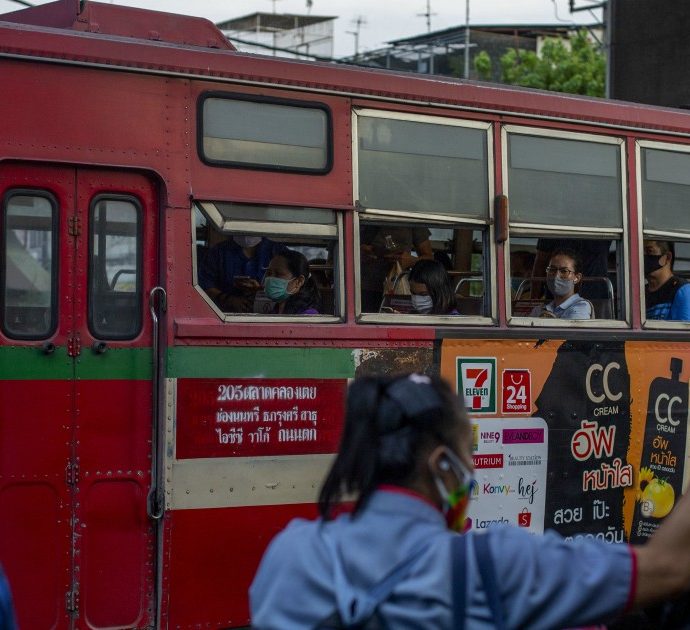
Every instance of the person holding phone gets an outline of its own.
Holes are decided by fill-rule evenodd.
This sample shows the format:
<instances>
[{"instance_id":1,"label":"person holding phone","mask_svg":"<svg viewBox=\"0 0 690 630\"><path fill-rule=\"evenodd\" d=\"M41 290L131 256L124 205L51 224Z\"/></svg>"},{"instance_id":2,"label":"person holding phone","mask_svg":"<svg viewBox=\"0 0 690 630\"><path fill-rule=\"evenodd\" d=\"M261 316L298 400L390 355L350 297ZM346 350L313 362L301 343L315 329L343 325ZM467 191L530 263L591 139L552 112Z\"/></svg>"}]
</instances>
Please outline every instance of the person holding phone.
<instances>
[{"instance_id":1,"label":"person holding phone","mask_svg":"<svg viewBox=\"0 0 690 630\"><path fill-rule=\"evenodd\" d=\"M236 234L231 238L219 243L210 250L199 267L198 274L199 285L224 312L252 313L256 293L261 289L265 271L273 257L287 248L283 245L261 236Z\"/></svg>"}]
</instances>

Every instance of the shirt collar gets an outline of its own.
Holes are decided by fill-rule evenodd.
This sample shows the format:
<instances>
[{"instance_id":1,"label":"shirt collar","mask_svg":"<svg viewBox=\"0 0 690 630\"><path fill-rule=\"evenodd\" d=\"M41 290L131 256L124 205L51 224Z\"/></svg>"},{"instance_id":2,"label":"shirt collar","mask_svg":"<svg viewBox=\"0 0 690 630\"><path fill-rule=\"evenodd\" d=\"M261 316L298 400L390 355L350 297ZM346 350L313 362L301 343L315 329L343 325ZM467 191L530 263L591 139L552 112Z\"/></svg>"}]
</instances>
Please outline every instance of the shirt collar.
<instances>
[{"instance_id":1,"label":"shirt collar","mask_svg":"<svg viewBox=\"0 0 690 630\"><path fill-rule=\"evenodd\" d=\"M388 485L382 485L372 494L365 509L369 511L382 513L392 513L406 515L429 522L438 523L445 529L445 520L440 510L426 497L409 489L398 486Z\"/></svg>"},{"instance_id":2,"label":"shirt collar","mask_svg":"<svg viewBox=\"0 0 690 630\"><path fill-rule=\"evenodd\" d=\"M566 310L580 300L580 297L578 293L575 293L557 307L555 307L552 301L546 305L546 310L553 312L561 312Z\"/></svg>"}]
</instances>

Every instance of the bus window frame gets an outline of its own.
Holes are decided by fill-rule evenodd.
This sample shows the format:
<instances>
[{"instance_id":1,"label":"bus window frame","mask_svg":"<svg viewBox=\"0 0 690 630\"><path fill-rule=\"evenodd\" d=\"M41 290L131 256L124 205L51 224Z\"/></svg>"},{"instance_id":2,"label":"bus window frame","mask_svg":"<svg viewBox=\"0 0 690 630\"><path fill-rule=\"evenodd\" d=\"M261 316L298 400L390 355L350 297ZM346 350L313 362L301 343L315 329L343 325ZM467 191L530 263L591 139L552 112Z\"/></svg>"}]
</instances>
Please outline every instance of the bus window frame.
<instances>
[{"instance_id":1,"label":"bus window frame","mask_svg":"<svg viewBox=\"0 0 690 630\"><path fill-rule=\"evenodd\" d=\"M639 247L638 259L641 322L643 329L658 330L687 330L690 326L690 322L680 321L647 319L646 312L644 263L644 240L657 238L661 240L684 241L690 242L690 233L668 231L664 232L656 230L644 230L643 223L644 206L642 188L642 162L641 157L642 149L650 149L681 153L690 153L690 145L677 144L665 142L636 139L635 144L637 208L638 238Z\"/></svg>"},{"instance_id":2,"label":"bus window frame","mask_svg":"<svg viewBox=\"0 0 690 630\"><path fill-rule=\"evenodd\" d=\"M363 211L356 214L354 223L355 253L354 263L355 271L355 298L356 322L364 324L368 323L405 325L463 326L467 325L476 326L498 325L494 316L470 315L449 315L394 313L361 313L361 270L360 241L360 221L369 219L378 223L389 222L397 224L404 222L411 224L415 223L427 227L442 227L450 229L479 229L485 233L485 247L490 254L488 258L484 254L484 264L483 277L490 280L491 276L490 270L495 267L495 250L493 234L493 223L488 226L485 222L476 220L455 221L428 221L418 216L414 218L390 211ZM496 282L490 282L489 303L492 315L496 313Z\"/></svg>"},{"instance_id":3,"label":"bus window frame","mask_svg":"<svg viewBox=\"0 0 690 630\"><path fill-rule=\"evenodd\" d=\"M60 262L59 241L60 207L54 194L47 190L38 188L13 188L6 191L2 198L2 204L0 208L2 215L2 229L3 261L6 261L7 253L7 242L8 226L7 207L12 197L19 196L39 197L45 199L49 202L52 211L51 222L51 305L50 310L51 324L47 332L41 335L16 333L7 328L5 319L7 267L5 263L0 270L0 313L2 317L0 329L6 338L21 341L48 340L57 333L59 321L59 314L58 297Z\"/></svg>"},{"instance_id":4,"label":"bus window frame","mask_svg":"<svg viewBox=\"0 0 690 630\"><path fill-rule=\"evenodd\" d=\"M335 223L330 225L314 223L276 222L260 222L225 220L212 201L194 200L191 205L190 217L191 225L190 229L192 258L192 283L195 290L223 323L258 323L262 324L283 323L335 324L344 322L346 317L345 288L344 221L342 212L328 208L335 216ZM337 244L337 256L334 262L337 267L334 277L334 315L321 314L315 315L276 315L256 313L227 313L221 310L198 283L198 269L195 221L195 210L199 211L215 229L224 234L235 232L259 236L301 236L322 238L327 237ZM289 209L299 210L299 207L290 206L285 209ZM274 204L254 204L261 206Z\"/></svg>"},{"instance_id":5,"label":"bus window frame","mask_svg":"<svg viewBox=\"0 0 690 630\"><path fill-rule=\"evenodd\" d=\"M144 261L143 253L144 217L143 206L140 200L134 195L122 193L112 193L108 192L95 195L89 203L88 218L87 274L87 290L86 305L88 330L93 339L111 341L131 341L142 335L145 320L143 311L145 282L143 265ZM93 264L93 250L95 235L95 223L94 216L97 205L103 201L119 201L131 203L135 210L136 216L136 248L137 269L135 293L138 297L138 311L137 330L132 334L121 334L104 336L94 329L93 315L94 313L92 300L93 296L92 284Z\"/></svg>"},{"instance_id":6,"label":"bus window frame","mask_svg":"<svg viewBox=\"0 0 690 630\"><path fill-rule=\"evenodd\" d=\"M513 316L510 280L510 255L504 255L505 293L506 320L509 326L524 327L613 328L619 329L631 327L631 315L630 296L631 286L629 266L626 262L630 260L629 231L629 207L627 190L628 182L626 163L626 138L618 136L540 128L512 124L503 126L501 130L502 166L503 193L507 196L510 208L510 198L508 172L508 134L517 134L559 139L581 141L599 144L619 145L619 163L621 178L621 198L622 228L599 228L559 225L555 230L552 226L535 223L508 223L508 238L504 244L504 251L510 253L510 236L556 238L607 239L616 240L620 245L620 255L622 259L618 269L623 269L623 283L617 282L620 293L617 297L622 319L600 319L574 320Z\"/></svg>"},{"instance_id":7,"label":"bus window frame","mask_svg":"<svg viewBox=\"0 0 690 630\"><path fill-rule=\"evenodd\" d=\"M333 168L334 158L333 117L331 109L327 104L317 101L311 101L224 91L204 91L197 98L196 126L197 140L197 154L201 162L206 165L217 168L236 168L285 173L295 173L321 176L329 174ZM323 111L326 116L326 160L323 168L315 169L309 168L278 165L220 160L213 159L206 156L203 147L204 137L204 122L203 117L205 101L213 98L290 107L298 107L306 109L317 109Z\"/></svg>"},{"instance_id":8,"label":"bus window frame","mask_svg":"<svg viewBox=\"0 0 690 630\"><path fill-rule=\"evenodd\" d=\"M491 282L492 275L491 271L497 269L496 256L494 209L495 182L493 132L493 122L463 119L455 117L390 111L386 110L354 107L351 116L352 141L353 197L357 211L354 222L354 248L355 320L360 323L407 325L460 326L498 326L497 306L498 302L497 282ZM359 116L471 128L482 130L486 133L487 161L487 216L485 220L441 213L424 213L412 211L369 208L360 205L359 194L358 120ZM466 228L481 228L486 234L484 261L484 276L489 285L489 314L481 316L381 313L361 313L361 281L360 220L367 220L415 223L426 226L443 226L451 229Z\"/></svg>"}]
</instances>

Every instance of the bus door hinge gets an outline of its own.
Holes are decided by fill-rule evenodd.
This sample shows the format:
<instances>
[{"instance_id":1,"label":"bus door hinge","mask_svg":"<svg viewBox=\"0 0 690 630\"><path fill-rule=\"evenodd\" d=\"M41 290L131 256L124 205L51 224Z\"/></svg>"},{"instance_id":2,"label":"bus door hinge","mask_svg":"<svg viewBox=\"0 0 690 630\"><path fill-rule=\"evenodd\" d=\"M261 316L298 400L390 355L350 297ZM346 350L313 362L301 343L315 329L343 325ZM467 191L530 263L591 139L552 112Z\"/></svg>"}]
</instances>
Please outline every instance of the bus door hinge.
<instances>
[{"instance_id":1,"label":"bus door hinge","mask_svg":"<svg viewBox=\"0 0 690 630\"><path fill-rule=\"evenodd\" d=\"M77 237L81 235L81 217L77 216L69 216L68 219L68 233L70 236Z\"/></svg>"},{"instance_id":2,"label":"bus door hinge","mask_svg":"<svg viewBox=\"0 0 690 630\"><path fill-rule=\"evenodd\" d=\"M65 605L67 612L74 614L78 612L78 608L79 598L78 592L72 590L65 593Z\"/></svg>"},{"instance_id":3,"label":"bus door hinge","mask_svg":"<svg viewBox=\"0 0 690 630\"><path fill-rule=\"evenodd\" d=\"M81 347L80 332L75 332L69 334L67 341L67 346L68 356L73 357L78 357L81 353Z\"/></svg>"},{"instance_id":4,"label":"bus door hinge","mask_svg":"<svg viewBox=\"0 0 690 630\"><path fill-rule=\"evenodd\" d=\"M66 484L72 486L76 486L79 481L79 467L77 463L69 461L66 467Z\"/></svg>"}]
</instances>

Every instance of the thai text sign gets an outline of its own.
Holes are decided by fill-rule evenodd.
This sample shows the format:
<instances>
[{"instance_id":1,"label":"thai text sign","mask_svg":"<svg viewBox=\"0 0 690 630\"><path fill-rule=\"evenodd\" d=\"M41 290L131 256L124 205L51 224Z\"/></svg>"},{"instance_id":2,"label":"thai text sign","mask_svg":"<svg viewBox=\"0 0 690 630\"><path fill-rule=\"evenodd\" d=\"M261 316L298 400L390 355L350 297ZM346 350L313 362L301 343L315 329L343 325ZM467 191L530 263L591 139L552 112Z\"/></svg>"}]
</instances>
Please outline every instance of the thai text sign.
<instances>
[{"instance_id":1,"label":"thai text sign","mask_svg":"<svg viewBox=\"0 0 690 630\"><path fill-rule=\"evenodd\" d=\"M177 459L238 456L260 456L328 453L336 451L342 425L346 380L342 379L177 379L177 414L176 455Z\"/></svg>"}]
</instances>

